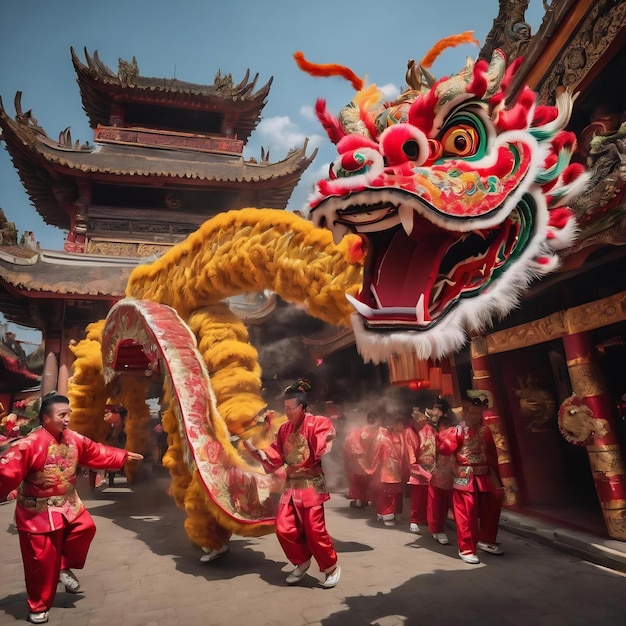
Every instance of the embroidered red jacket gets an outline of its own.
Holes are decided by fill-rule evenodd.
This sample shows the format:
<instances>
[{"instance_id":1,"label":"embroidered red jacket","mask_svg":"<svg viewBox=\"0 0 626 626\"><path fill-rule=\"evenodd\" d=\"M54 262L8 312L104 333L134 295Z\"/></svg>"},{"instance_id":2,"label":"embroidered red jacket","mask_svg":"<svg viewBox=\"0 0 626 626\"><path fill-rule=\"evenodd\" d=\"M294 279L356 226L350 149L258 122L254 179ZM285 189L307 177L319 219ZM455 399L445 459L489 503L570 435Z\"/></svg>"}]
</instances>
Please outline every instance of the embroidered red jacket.
<instances>
[{"instance_id":1,"label":"embroidered red jacket","mask_svg":"<svg viewBox=\"0 0 626 626\"><path fill-rule=\"evenodd\" d=\"M72 521L83 512L84 506L75 489L77 465L81 465L96 469L121 469L127 456L127 451L100 444L71 430L64 430L58 441L45 429L40 427L10 447L0 458L0 500L4 500L12 490L19 486L15 517L18 530L40 534L64 528L65 520Z\"/></svg>"}]
</instances>

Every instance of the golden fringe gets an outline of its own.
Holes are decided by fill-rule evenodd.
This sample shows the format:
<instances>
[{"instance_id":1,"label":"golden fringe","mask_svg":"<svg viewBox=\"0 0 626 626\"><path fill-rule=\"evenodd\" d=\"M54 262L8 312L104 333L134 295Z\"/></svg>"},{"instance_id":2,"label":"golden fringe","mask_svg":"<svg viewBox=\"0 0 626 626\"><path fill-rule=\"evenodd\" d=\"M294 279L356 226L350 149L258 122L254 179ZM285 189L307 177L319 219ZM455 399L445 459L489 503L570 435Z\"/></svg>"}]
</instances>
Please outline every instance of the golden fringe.
<instances>
[{"instance_id":1,"label":"golden fringe","mask_svg":"<svg viewBox=\"0 0 626 626\"><path fill-rule=\"evenodd\" d=\"M347 236L335 247L330 231L315 228L312 223L291 213L278 210L249 208L223 213L206 222L185 240L150 265L139 265L131 274L126 292L127 296L173 306L184 320L194 311L233 295L249 291L272 290L286 301L304 303L310 314L334 325L348 325L351 308L345 297L346 292L354 296L361 283L362 264L349 261L349 247L356 236Z\"/></svg>"},{"instance_id":2,"label":"golden fringe","mask_svg":"<svg viewBox=\"0 0 626 626\"><path fill-rule=\"evenodd\" d=\"M126 449L144 454L149 453L150 434L150 409L146 402L150 382L145 378L125 375L119 377L119 398L128 412L124 429L127 437ZM135 480L141 466L136 463L127 463L125 469L126 478L131 485Z\"/></svg>"},{"instance_id":3,"label":"golden fringe","mask_svg":"<svg viewBox=\"0 0 626 626\"><path fill-rule=\"evenodd\" d=\"M70 418L70 428L98 442L104 442L111 428L104 422L104 410L107 398L107 392L102 374L102 358L101 343L105 320L101 320L86 326L86 338L76 344L69 347L75 358L72 367L72 374L68 386L68 396L72 410Z\"/></svg>"},{"instance_id":4,"label":"golden fringe","mask_svg":"<svg viewBox=\"0 0 626 626\"><path fill-rule=\"evenodd\" d=\"M252 439L262 447L270 442L280 420L274 419L271 426L256 424L256 416L266 405L260 394L261 374L256 350L249 343L247 328L220 301L227 297L249 291L272 290L285 300L304 304L312 315L335 325L348 325L351 308L344 297L346 293L355 294L361 284L362 262L350 260L350 249L358 240L355 235L347 237L336 247L329 231L314 228L310 222L285 211L249 208L220 214L207 222L185 240L152 264L139 266L133 271L126 290L127 296L166 304L176 309L198 339L198 348L209 370L219 416L207 416L215 437L227 452L227 462L240 466L247 466L229 441L231 432ZM169 490L177 505L187 512L186 531L192 542L204 547L216 548L222 545L233 530L242 535L257 536L273 532L271 523L241 524L230 517L209 499L196 472L191 471L185 460L185 443L180 437L176 404L171 400L170 381L165 380L162 422L168 436L168 449L163 458L163 465L169 470L172 480ZM98 411L97 422L104 424L102 417L107 394L102 379L101 339L104 322L99 322L97 330L88 326L88 338L75 348L76 366L71 388L79 405ZM149 437L149 409L146 404L146 381L121 376L119 395L127 409L127 449L145 451ZM90 401L86 395L89 384L95 384L96 395Z\"/></svg>"}]
</instances>

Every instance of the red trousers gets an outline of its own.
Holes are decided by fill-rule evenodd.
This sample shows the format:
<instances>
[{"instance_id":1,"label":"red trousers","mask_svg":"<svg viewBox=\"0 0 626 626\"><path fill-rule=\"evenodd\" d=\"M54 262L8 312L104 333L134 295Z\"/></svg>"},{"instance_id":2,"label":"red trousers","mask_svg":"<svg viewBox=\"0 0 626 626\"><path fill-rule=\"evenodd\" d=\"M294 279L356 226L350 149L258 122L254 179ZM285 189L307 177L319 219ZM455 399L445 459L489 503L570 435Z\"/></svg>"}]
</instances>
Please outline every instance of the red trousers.
<instances>
[{"instance_id":1,"label":"red trousers","mask_svg":"<svg viewBox=\"0 0 626 626\"><path fill-rule=\"evenodd\" d=\"M337 556L330 536L326 529L323 504L306 507L294 503L293 498L286 503L280 503L276 519L276 535L288 560L297 566L307 561L313 556L318 564L321 571L326 573L334 568L337 561Z\"/></svg>"},{"instance_id":2,"label":"red trousers","mask_svg":"<svg viewBox=\"0 0 626 626\"><path fill-rule=\"evenodd\" d=\"M30 613L48 611L54 602L61 569L80 569L84 567L89 548L96 531L96 527L89 513L86 509L72 522L68 522L64 528L47 533L37 534L19 531L19 537Z\"/></svg>"},{"instance_id":3,"label":"red trousers","mask_svg":"<svg viewBox=\"0 0 626 626\"><path fill-rule=\"evenodd\" d=\"M428 526L429 530L432 534L445 532L445 522L449 509L452 505L452 489L442 489L431 484L428 487L428 495L427 512Z\"/></svg>"},{"instance_id":4,"label":"red trousers","mask_svg":"<svg viewBox=\"0 0 626 626\"><path fill-rule=\"evenodd\" d=\"M453 508L457 532L458 552L475 554L478 540L495 544L504 494L503 490L483 492L472 492L453 489Z\"/></svg>"},{"instance_id":5,"label":"red trousers","mask_svg":"<svg viewBox=\"0 0 626 626\"><path fill-rule=\"evenodd\" d=\"M425 523L427 520L427 512L428 494L429 484L410 484L411 500L411 515L410 522L416 524Z\"/></svg>"},{"instance_id":6,"label":"red trousers","mask_svg":"<svg viewBox=\"0 0 626 626\"><path fill-rule=\"evenodd\" d=\"M402 513L403 503L403 494L402 490L403 486L401 483L379 483L376 498L376 512L384 520L391 520Z\"/></svg>"},{"instance_id":7,"label":"red trousers","mask_svg":"<svg viewBox=\"0 0 626 626\"><path fill-rule=\"evenodd\" d=\"M360 500L365 506L371 498L370 495L370 487L371 477L366 474L349 474L349 498L352 500Z\"/></svg>"}]
</instances>

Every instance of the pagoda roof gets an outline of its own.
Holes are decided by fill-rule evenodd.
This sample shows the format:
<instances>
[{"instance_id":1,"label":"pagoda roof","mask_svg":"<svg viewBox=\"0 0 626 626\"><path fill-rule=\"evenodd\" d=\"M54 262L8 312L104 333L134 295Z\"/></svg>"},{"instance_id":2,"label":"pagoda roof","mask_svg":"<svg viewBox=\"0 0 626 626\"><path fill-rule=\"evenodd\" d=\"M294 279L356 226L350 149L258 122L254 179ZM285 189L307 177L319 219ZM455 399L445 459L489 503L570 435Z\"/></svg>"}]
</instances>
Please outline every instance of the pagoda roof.
<instances>
[{"instance_id":1,"label":"pagoda roof","mask_svg":"<svg viewBox=\"0 0 626 626\"><path fill-rule=\"evenodd\" d=\"M259 122L273 78L255 92L258 74L251 80L249 69L240 83L235 84L230 74L223 75L218 71L212 85L197 84L174 79L144 77L140 75L134 56L132 64L119 59L119 72L115 73L101 61L96 50L91 57L85 48L86 64L82 62L71 47L72 62L75 68L84 108L89 118L92 127L109 124L111 102L157 103L162 106L209 111L228 111L234 119L233 128L239 139L246 141Z\"/></svg>"},{"instance_id":2,"label":"pagoda roof","mask_svg":"<svg viewBox=\"0 0 626 626\"><path fill-rule=\"evenodd\" d=\"M92 299L114 301L125 297L126 284L133 269L147 259L113 257L101 255L90 255L48 251L33 252L31 256L17 255L13 247L2 246L0 250L0 307L8 321L35 328L40 327L32 317L32 311L29 305L29 299L54 298L88 300Z\"/></svg>"},{"instance_id":3,"label":"pagoda roof","mask_svg":"<svg viewBox=\"0 0 626 626\"><path fill-rule=\"evenodd\" d=\"M240 156L188 150L174 150L148 146L108 143L96 146L90 145L77 146L65 145L48 137L30 111L21 113L21 92L16 95L16 120L8 116L0 99L0 129L8 151L29 196L46 223L64 229L70 228L70 217L62 205L73 190L75 179L96 178L102 181L124 185L157 183L182 188L198 187L235 190L253 183L258 207L283 209L301 176L317 154L316 149L310 157L306 156L307 140L300 149L294 149L281 161L275 163L246 161Z\"/></svg>"}]
</instances>

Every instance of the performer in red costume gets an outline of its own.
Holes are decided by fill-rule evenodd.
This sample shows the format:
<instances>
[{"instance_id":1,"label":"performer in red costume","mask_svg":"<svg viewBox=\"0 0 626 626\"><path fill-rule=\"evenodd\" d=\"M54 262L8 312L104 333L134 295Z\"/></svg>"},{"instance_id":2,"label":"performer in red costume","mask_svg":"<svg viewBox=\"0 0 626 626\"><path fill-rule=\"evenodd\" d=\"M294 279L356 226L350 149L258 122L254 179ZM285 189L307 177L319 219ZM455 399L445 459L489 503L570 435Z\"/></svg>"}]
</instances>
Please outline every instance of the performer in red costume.
<instances>
[{"instance_id":1,"label":"performer in red costume","mask_svg":"<svg viewBox=\"0 0 626 626\"><path fill-rule=\"evenodd\" d=\"M67 397L59 395L44 397L39 413L41 426L8 448L0 458L0 501L4 499L19 486L15 516L24 568L29 610L29 620L33 623L44 623L48 621L49 610L54 601L58 582L63 583L68 592L77 593L80 583L70 568L80 569L84 566L89 547L96 530L93 520L80 499L75 488L77 466L82 465L102 469L120 469L127 459L140 460L142 455L97 443L67 428L71 411Z\"/></svg>"},{"instance_id":2,"label":"performer in red costume","mask_svg":"<svg viewBox=\"0 0 626 626\"><path fill-rule=\"evenodd\" d=\"M427 510L428 528L434 539L444 546L450 543L445 530L445 522L448 512L452 505L453 473L452 456L437 452L435 462L428 488L428 497ZM427 413L429 421L433 426L436 433L441 432L455 425L454 421L449 415L450 407L445 398L438 397L432 409Z\"/></svg>"},{"instance_id":3,"label":"performer in red costume","mask_svg":"<svg viewBox=\"0 0 626 626\"><path fill-rule=\"evenodd\" d=\"M376 505L377 520L382 521L385 526L393 526L402 516L404 464L404 425L402 420L391 415L386 415L384 419L384 427L380 428L375 445L375 454L370 473L375 474L376 492L374 497Z\"/></svg>"},{"instance_id":4,"label":"performer in red costume","mask_svg":"<svg viewBox=\"0 0 626 626\"><path fill-rule=\"evenodd\" d=\"M364 508L372 498L371 487L372 477L367 471L372 462L375 442L380 428L379 419L375 414L370 412L366 415L367 424L360 426L356 426L349 431L344 443L344 450L345 468L349 486L350 506L354 508Z\"/></svg>"},{"instance_id":5,"label":"performer in red costume","mask_svg":"<svg viewBox=\"0 0 626 626\"><path fill-rule=\"evenodd\" d=\"M317 561L320 570L327 575L321 586L328 588L333 587L339 582L341 572L331 538L326 528L323 503L330 498L326 485L321 463L322 456L329 452L336 434L331 420L327 417L313 415L305 411L308 405L307 395L311 388L307 380L300 379L284 391L284 407L288 421L280 427L275 442L268 448L259 451L249 440L244 442L249 452L262 463L267 472L274 472L286 465L285 490L281 496L276 521L276 534L286 556L296 567L286 578L287 584L294 585L302 580L310 566L312 556Z\"/></svg>"},{"instance_id":6,"label":"performer in red costume","mask_svg":"<svg viewBox=\"0 0 626 626\"><path fill-rule=\"evenodd\" d=\"M490 405L488 392L477 390L468 390L463 402L463 421L457 426L438 434L438 451L443 454L454 454L453 508L457 530L459 556L465 562L471 564L481 563L476 554L477 548L493 554L502 554L503 550L496 542L499 520L503 499L503 490L498 469L496 448L491 431L488 427L481 424L483 409Z\"/></svg>"},{"instance_id":7,"label":"performer in red costume","mask_svg":"<svg viewBox=\"0 0 626 626\"><path fill-rule=\"evenodd\" d=\"M427 525L427 518L428 488L435 462L436 448L435 438L436 434L434 427L429 423L426 415L420 411L418 407L413 407L411 425L405 431L405 453L410 472L408 482L411 494L411 505L410 532L420 534L419 524Z\"/></svg>"}]
</instances>

